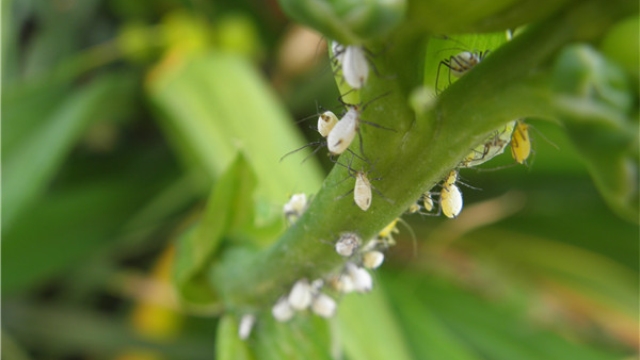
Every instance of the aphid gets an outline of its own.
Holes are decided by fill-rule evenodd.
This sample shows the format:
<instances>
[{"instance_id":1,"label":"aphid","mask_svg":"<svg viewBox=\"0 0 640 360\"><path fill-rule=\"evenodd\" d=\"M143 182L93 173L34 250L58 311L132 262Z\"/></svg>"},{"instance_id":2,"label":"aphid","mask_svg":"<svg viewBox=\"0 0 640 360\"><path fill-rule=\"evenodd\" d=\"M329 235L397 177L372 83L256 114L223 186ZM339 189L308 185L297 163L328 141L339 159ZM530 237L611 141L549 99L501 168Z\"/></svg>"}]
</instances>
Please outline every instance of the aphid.
<instances>
[{"instance_id":1,"label":"aphid","mask_svg":"<svg viewBox=\"0 0 640 360\"><path fill-rule=\"evenodd\" d=\"M325 139L338 122L337 116L332 112L327 110L322 113L318 116L317 129L318 133ZM312 146L316 146L316 148L308 157L303 160L303 162L320 150L323 146L327 144L326 140L323 140L312 142L294 150L287 153L280 158L280 162L285 158L305 148ZM306 118L302 120L306 120Z\"/></svg>"},{"instance_id":2,"label":"aphid","mask_svg":"<svg viewBox=\"0 0 640 360\"><path fill-rule=\"evenodd\" d=\"M434 206L434 202L432 196L433 195L429 192L425 192L422 196L422 201L424 209L428 212L433 210Z\"/></svg>"},{"instance_id":3,"label":"aphid","mask_svg":"<svg viewBox=\"0 0 640 360\"><path fill-rule=\"evenodd\" d=\"M366 58L364 49L360 46L353 46L347 46L342 57L342 70L345 81L354 89L359 89L363 87L367 80L369 72L369 65Z\"/></svg>"},{"instance_id":4,"label":"aphid","mask_svg":"<svg viewBox=\"0 0 640 360\"><path fill-rule=\"evenodd\" d=\"M464 51L441 61L438 67L436 78L436 91L437 91L441 69L443 65L449 68L449 83L452 82L451 76L459 78L470 71L474 67L484 59L489 52L489 49L484 51L478 51L472 52L468 51Z\"/></svg>"},{"instance_id":5,"label":"aphid","mask_svg":"<svg viewBox=\"0 0 640 360\"><path fill-rule=\"evenodd\" d=\"M408 209L407 208L406 213L411 214L413 214L420 211L420 205L416 202L414 202L414 203L410 205Z\"/></svg>"},{"instance_id":6,"label":"aphid","mask_svg":"<svg viewBox=\"0 0 640 360\"><path fill-rule=\"evenodd\" d=\"M338 122L338 118L333 112L329 111L325 111L320 115L318 119L317 130L323 138L326 138L334 127Z\"/></svg>"},{"instance_id":7,"label":"aphid","mask_svg":"<svg viewBox=\"0 0 640 360\"><path fill-rule=\"evenodd\" d=\"M461 161L460 166L463 167L470 167L479 165L488 161L498 155L502 154L507 145L511 141L512 135L516 121L513 121L508 123L496 133L492 134L482 143L477 146Z\"/></svg>"},{"instance_id":8,"label":"aphid","mask_svg":"<svg viewBox=\"0 0 640 360\"><path fill-rule=\"evenodd\" d=\"M462 195L459 189L455 184L457 180L457 170L452 170L444 180L440 194L440 207L445 216L450 218L454 218L458 216L462 209L463 205Z\"/></svg>"},{"instance_id":9,"label":"aphid","mask_svg":"<svg viewBox=\"0 0 640 360\"><path fill-rule=\"evenodd\" d=\"M370 269L374 269L380 266L384 260L384 255L382 252L375 250L371 251L368 251L364 253L362 259L362 263L364 267Z\"/></svg>"},{"instance_id":10,"label":"aphid","mask_svg":"<svg viewBox=\"0 0 640 360\"><path fill-rule=\"evenodd\" d=\"M350 106L345 114L332 129L327 136L327 145L330 153L335 156L341 154L349 147L356 135L359 129L359 112L357 106Z\"/></svg>"},{"instance_id":11,"label":"aphid","mask_svg":"<svg viewBox=\"0 0 640 360\"><path fill-rule=\"evenodd\" d=\"M272 308L272 314L275 319L280 322L285 322L291 319L294 315L294 311L291 307L287 297L283 295L276 303Z\"/></svg>"},{"instance_id":12,"label":"aphid","mask_svg":"<svg viewBox=\"0 0 640 360\"><path fill-rule=\"evenodd\" d=\"M302 193L292 195L288 202L283 206L283 211L286 218L290 224L291 224L300 217L301 217L308 205L306 194Z\"/></svg>"},{"instance_id":13,"label":"aphid","mask_svg":"<svg viewBox=\"0 0 640 360\"><path fill-rule=\"evenodd\" d=\"M306 279L301 279L295 283L288 297L288 301L290 306L295 310L303 310L307 308L311 304L312 298L312 291L311 287L309 283Z\"/></svg>"},{"instance_id":14,"label":"aphid","mask_svg":"<svg viewBox=\"0 0 640 360\"><path fill-rule=\"evenodd\" d=\"M353 290L357 292L367 292L371 291L373 284L373 280L370 274L363 268L361 268L352 263L347 263L345 266L348 275L351 279L353 286Z\"/></svg>"},{"instance_id":15,"label":"aphid","mask_svg":"<svg viewBox=\"0 0 640 360\"><path fill-rule=\"evenodd\" d=\"M311 307L312 311L317 315L322 317L327 318L333 317L336 311L337 305L334 299L333 299L327 295L322 293L318 293L314 298L312 302Z\"/></svg>"},{"instance_id":16,"label":"aphid","mask_svg":"<svg viewBox=\"0 0 640 360\"><path fill-rule=\"evenodd\" d=\"M341 66L341 65L343 61L345 50L345 46L341 44L336 41L332 41L331 44L331 51L333 55L333 59L335 60L336 64L336 66Z\"/></svg>"},{"instance_id":17,"label":"aphid","mask_svg":"<svg viewBox=\"0 0 640 360\"><path fill-rule=\"evenodd\" d=\"M524 164L529 157L531 150L531 143L528 131L528 125L522 121L517 121L516 125L511 138L511 150L512 156L517 163Z\"/></svg>"},{"instance_id":18,"label":"aphid","mask_svg":"<svg viewBox=\"0 0 640 360\"><path fill-rule=\"evenodd\" d=\"M386 226L378 233L377 237L386 245L393 245L395 244L395 240L393 239L392 235L396 233L400 233L396 226L400 218L396 218Z\"/></svg>"},{"instance_id":19,"label":"aphid","mask_svg":"<svg viewBox=\"0 0 640 360\"><path fill-rule=\"evenodd\" d=\"M249 337L256 320L256 317L252 314L246 314L241 318L240 323L238 329L238 336L239 336L241 340L245 340Z\"/></svg>"},{"instance_id":20,"label":"aphid","mask_svg":"<svg viewBox=\"0 0 640 360\"><path fill-rule=\"evenodd\" d=\"M335 246L336 252L340 255L344 257L348 257L352 256L355 252L361 245L361 240L359 236L354 233L349 232L347 233L343 233L340 237Z\"/></svg>"},{"instance_id":21,"label":"aphid","mask_svg":"<svg viewBox=\"0 0 640 360\"><path fill-rule=\"evenodd\" d=\"M369 180L364 172L358 171L356 174L356 178L354 190L354 200L357 205L364 211L368 210L371 204L372 200L372 188Z\"/></svg>"},{"instance_id":22,"label":"aphid","mask_svg":"<svg viewBox=\"0 0 640 360\"><path fill-rule=\"evenodd\" d=\"M452 75L457 78L461 77L483 60L486 55L487 55L488 51L480 52L474 52L464 51L454 56L452 56L448 59L443 60L444 65L450 69Z\"/></svg>"},{"instance_id":23,"label":"aphid","mask_svg":"<svg viewBox=\"0 0 640 360\"><path fill-rule=\"evenodd\" d=\"M385 93L369 101L363 105L358 105L343 103L346 107L347 111L329 133L327 137L327 144L329 151L333 156L342 154L351 144L355 138L356 134L360 135L359 129L361 123L363 123L379 128L396 132L394 129L387 128L372 122L365 121L360 116L362 111L364 111L370 103L389 94ZM361 153L363 153L362 145L362 141L360 141Z\"/></svg>"}]
</instances>

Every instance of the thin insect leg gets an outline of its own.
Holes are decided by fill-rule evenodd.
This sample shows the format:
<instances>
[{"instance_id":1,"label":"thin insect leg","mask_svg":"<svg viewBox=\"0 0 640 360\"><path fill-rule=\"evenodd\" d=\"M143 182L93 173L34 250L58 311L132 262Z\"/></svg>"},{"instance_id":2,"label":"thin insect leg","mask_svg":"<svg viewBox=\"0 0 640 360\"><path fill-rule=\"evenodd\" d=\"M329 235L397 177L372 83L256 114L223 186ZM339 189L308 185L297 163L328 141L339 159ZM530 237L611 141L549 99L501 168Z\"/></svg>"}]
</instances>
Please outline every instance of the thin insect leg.
<instances>
[{"instance_id":1,"label":"thin insect leg","mask_svg":"<svg viewBox=\"0 0 640 360\"><path fill-rule=\"evenodd\" d=\"M388 128L373 122L370 122L365 120L359 119L359 122L362 123L367 124L367 125L382 129L394 132L396 132L398 131L392 128Z\"/></svg>"},{"instance_id":2,"label":"thin insect leg","mask_svg":"<svg viewBox=\"0 0 640 360\"><path fill-rule=\"evenodd\" d=\"M315 154L322 145L326 145L326 141L317 141L305 145L301 147L291 151L287 153L280 158L279 162L281 162L287 157L305 148L318 145L318 148L311 154Z\"/></svg>"}]
</instances>

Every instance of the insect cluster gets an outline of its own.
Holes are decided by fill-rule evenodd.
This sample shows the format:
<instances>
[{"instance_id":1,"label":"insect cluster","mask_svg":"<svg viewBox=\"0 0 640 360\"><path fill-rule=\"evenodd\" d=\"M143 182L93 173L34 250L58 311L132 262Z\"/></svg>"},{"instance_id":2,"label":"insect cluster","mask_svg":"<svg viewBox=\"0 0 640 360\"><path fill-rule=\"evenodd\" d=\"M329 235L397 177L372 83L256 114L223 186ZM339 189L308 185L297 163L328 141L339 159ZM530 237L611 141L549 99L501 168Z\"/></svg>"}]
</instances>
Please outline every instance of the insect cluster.
<instances>
[{"instance_id":1,"label":"insect cluster","mask_svg":"<svg viewBox=\"0 0 640 360\"><path fill-rule=\"evenodd\" d=\"M271 314L277 321L286 322L293 318L296 313L307 312L326 318L334 316L337 310L337 300L345 294L353 292L365 293L371 291L374 283L370 271L379 267L384 260L384 251L395 244L392 234L398 232L396 225L400 217L388 225L374 238L364 242L358 234L350 231L341 233L333 243L336 252L345 261L335 272L314 280L303 278L297 280L287 292L281 295L272 307ZM458 217L463 207L462 194L459 187L459 169L478 166L503 153L507 146L511 145L511 153L516 162L525 164L531 150L527 124L520 120L513 120L501 128L489 134L462 159L456 168L450 170L438 186L438 191L428 190L408 209L408 213L432 214L437 215L441 213L450 218ZM331 111L324 111L317 116L317 130L323 140L308 144L318 146L312 155L325 145L336 164L347 168L350 177L354 179L353 198L356 205L363 211L368 211L372 202L372 191L377 191L371 184L368 171L352 169L352 162L355 157L367 164L371 164L364 153L359 128L364 123L381 128L382 126L362 120L361 113L368 106L343 103L347 109L340 117ZM346 46L332 41L333 65L342 75L343 80L355 91L365 86L370 72L370 66L366 50L361 46ZM441 61L437 71L443 66L449 69L449 80L463 76L486 57L489 52L473 52L465 51ZM310 199L304 194L294 194L283 207L285 217L291 226L301 217L308 207ZM249 314L242 317L239 329L240 338L246 339L256 318ZM342 164L333 158L349 151L352 156L348 165ZM356 154L350 147L356 135L360 136L360 155Z\"/></svg>"}]
</instances>

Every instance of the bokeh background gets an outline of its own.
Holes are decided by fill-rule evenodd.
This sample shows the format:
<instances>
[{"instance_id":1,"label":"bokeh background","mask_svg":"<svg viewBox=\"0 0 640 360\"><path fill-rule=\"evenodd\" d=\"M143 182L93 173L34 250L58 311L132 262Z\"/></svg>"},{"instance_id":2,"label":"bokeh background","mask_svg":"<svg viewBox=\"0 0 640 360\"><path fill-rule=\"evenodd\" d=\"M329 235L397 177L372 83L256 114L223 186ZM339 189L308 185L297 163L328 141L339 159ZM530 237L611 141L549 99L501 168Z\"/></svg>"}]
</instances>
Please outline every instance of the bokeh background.
<instances>
[{"instance_id":1,"label":"bokeh background","mask_svg":"<svg viewBox=\"0 0 640 360\"><path fill-rule=\"evenodd\" d=\"M21 1L2 1L2 358L12 359L213 359L216 353L216 330L219 319L215 311L181 308L170 283L175 239L199 218L212 185L232 159L233 146L268 150L255 164L257 173L273 171L288 173L293 181L271 199L265 217L274 216L292 192L313 192L332 164L320 154L301 164L303 152L278 163L280 156L316 138L310 121L298 121L318 113L318 105L339 110L338 93L322 36L289 21L274 1L137 0L83 0ZM344 297L339 312L367 301L385 302L388 312L380 323L391 342L402 347L387 350L394 358L439 359L633 359L640 349L638 309L639 226L617 217L600 197L581 160L558 125L529 118L534 153L527 166L516 166L507 152L479 170L462 170L465 209L457 220L416 214L405 217L383 267L375 273L377 291L367 297Z\"/></svg>"}]
</instances>

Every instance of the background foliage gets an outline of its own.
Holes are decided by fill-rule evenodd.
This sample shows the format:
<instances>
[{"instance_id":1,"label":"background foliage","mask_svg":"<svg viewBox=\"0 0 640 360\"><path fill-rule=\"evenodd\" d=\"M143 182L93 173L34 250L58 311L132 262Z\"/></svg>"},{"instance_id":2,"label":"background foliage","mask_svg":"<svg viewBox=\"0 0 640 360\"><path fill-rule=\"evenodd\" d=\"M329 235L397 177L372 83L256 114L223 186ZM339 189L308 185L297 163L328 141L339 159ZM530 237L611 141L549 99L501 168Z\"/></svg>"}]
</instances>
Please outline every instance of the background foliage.
<instances>
[{"instance_id":1,"label":"background foliage","mask_svg":"<svg viewBox=\"0 0 640 360\"><path fill-rule=\"evenodd\" d=\"M637 211L638 61L638 4L608 25L590 24L600 33L579 32L588 43L573 42L545 68L561 74L556 93L585 96L561 98L561 123L530 118L535 155L528 167L516 166L506 154L484 166L491 171L462 170L461 177L476 189L463 188L466 206L457 220L413 215L404 217L417 236L415 245L408 230L401 228L382 268L376 271L373 293L341 297L337 318L326 321L307 314L285 324L275 323L268 313L271 299L248 301L239 289L257 272L269 275L274 264L256 262L287 231L280 209L293 192L317 193L333 164L320 153L301 164L308 152L301 152L279 163L280 156L318 137L300 119L317 113L316 103L339 111L338 91L321 36L293 23L291 17L345 43L366 41L370 44L399 28L433 36L422 56L401 59L418 66L398 69L398 83L423 83L429 91L435 90L433 70L450 49L442 34L494 32L531 22L549 25L550 39L558 39L569 22L588 15L590 8L566 1L477 2L473 9L455 2L388 2L381 13L376 1L364 2L375 9L351 18L355 27L343 27L352 7L338 7L336 14L324 13L305 2L163 0L159 1L88 0L80 1L3 1L2 6L2 357L8 359L165 359L313 358L384 359L631 359L638 354L638 240ZM261 312L255 331L246 343L237 338L237 318L245 311ZM375 87L388 79L384 59L403 52L394 48L377 52L378 74L370 74ZM458 46L472 50L495 46L472 37L458 37ZM554 28L545 20L573 10L578 14ZM327 249L314 244L296 256L302 262ZM360 212L345 197L336 207L347 213ZM406 89L400 89L380 103L395 104ZM328 191L340 192L352 185L327 183ZM463 85L447 92L468 101ZM366 140L389 136L364 128ZM379 231L386 223L367 223L369 233ZM412 33L391 34L397 39L413 40ZM345 178L344 169L337 169L329 179ZM208 276L211 264L219 267L212 280ZM290 283L275 278L283 293ZM308 272L318 271L321 262L310 263ZM521 56L535 57L539 49L532 48ZM374 197L378 208L393 207ZM373 217L398 216L381 210ZM507 78L518 66L502 69ZM625 182L623 168L634 177ZM406 189L416 184L397 183Z\"/></svg>"}]
</instances>

